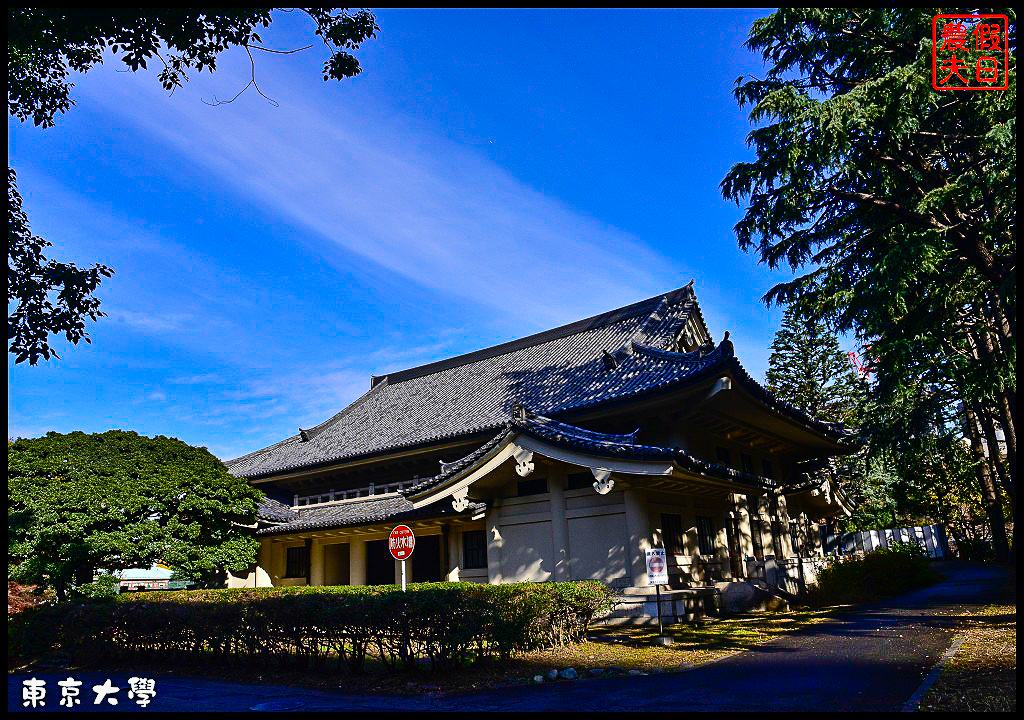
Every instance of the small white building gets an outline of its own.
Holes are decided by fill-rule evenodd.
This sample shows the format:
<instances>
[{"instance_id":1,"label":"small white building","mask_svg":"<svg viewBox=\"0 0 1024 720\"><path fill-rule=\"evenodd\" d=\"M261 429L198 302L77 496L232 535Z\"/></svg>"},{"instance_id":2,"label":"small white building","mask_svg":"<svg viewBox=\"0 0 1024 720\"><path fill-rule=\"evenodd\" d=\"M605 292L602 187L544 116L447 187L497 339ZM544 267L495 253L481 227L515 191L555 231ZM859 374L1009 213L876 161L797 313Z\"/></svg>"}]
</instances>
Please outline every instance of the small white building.
<instances>
[{"instance_id":1,"label":"small white building","mask_svg":"<svg viewBox=\"0 0 1024 720\"><path fill-rule=\"evenodd\" d=\"M173 571L159 566L154 566L148 569L137 568L120 570L113 573L118 579L121 592L156 590L169 590Z\"/></svg>"},{"instance_id":2,"label":"small white building","mask_svg":"<svg viewBox=\"0 0 1024 720\"><path fill-rule=\"evenodd\" d=\"M649 592L644 550L656 546L666 547L673 589L761 577L807 556L820 555L819 524L851 508L829 480L827 458L854 450L842 427L824 423L775 398L744 371L727 336L716 346L706 326L691 285L539 334L420 367L372 378L370 391L324 423L228 463L228 468L266 492L257 533L262 543L258 562L247 575L230 577L229 586L396 583L400 571L385 547L389 529L401 522L413 528L418 540L411 562L411 581L504 582L597 579L630 594Z\"/></svg>"}]
</instances>

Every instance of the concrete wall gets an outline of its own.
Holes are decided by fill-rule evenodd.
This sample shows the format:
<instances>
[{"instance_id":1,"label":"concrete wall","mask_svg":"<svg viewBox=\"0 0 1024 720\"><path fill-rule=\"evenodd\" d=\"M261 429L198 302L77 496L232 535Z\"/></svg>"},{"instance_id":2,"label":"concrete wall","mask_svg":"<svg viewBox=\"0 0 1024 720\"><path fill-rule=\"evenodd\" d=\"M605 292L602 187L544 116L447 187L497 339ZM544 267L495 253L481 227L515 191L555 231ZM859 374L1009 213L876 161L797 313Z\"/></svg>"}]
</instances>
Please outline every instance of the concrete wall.
<instances>
[{"instance_id":1,"label":"concrete wall","mask_svg":"<svg viewBox=\"0 0 1024 720\"><path fill-rule=\"evenodd\" d=\"M603 496L586 489L567 491L565 498L566 516L568 529L569 573L571 580L594 579L613 585L628 583L630 578L627 542L627 529L623 493L613 492Z\"/></svg>"},{"instance_id":2,"label":"concrete wall","mask_svg":"<svg viewBox=\"0 0 1024 720\"><path fill-rule=\"evenodd\" d=\"M552 579L555 567L555 556L551 527L550 498L548 494L503 499L499 511L491 521L491 539L498 553L498 565L497 576L491 575L491 582L540 582Z\"/></svg>"}]
</instances>

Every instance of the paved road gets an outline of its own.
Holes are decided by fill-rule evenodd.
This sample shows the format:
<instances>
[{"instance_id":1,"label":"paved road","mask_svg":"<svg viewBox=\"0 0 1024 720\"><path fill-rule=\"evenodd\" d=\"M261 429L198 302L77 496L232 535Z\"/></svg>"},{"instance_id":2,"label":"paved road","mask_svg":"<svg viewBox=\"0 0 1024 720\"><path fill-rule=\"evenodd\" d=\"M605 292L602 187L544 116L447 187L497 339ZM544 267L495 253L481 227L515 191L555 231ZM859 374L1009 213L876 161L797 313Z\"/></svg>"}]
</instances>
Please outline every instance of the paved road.
<instances>
[{"instance_id":1,"label":"paved road","mask_svg":"<svg viewBox=\"0 0 1024 720\"><path fill-rule=\"evenodd\" d=\"M945 563L946 579L937 585L879 605L850 612L729 658L681 673L598 679L508 688L442 698L398 698L349 695L284 687L247 685L183 678L158 679L158 694L149 709L159 711L301 710L305 711L412 710L580 711L649 710L730 711L887 711L901 708L952 641L950 611L1007 597L1013 589L1004 569L969 564ZM21 683L25 675L9 676L9 710L21 710ZM107 679L100 673L73 673L74 677L85 681L83 697L92 702L91 686ZM46 710L69 710L53 707L57 680L68 676L50 672L34 675L46 680L51 693ZM78 706L75 711L138 710L122 693L120 706ZM114 684L126 687L126 677L113 676Z\"/></svg>"}]
</instances>

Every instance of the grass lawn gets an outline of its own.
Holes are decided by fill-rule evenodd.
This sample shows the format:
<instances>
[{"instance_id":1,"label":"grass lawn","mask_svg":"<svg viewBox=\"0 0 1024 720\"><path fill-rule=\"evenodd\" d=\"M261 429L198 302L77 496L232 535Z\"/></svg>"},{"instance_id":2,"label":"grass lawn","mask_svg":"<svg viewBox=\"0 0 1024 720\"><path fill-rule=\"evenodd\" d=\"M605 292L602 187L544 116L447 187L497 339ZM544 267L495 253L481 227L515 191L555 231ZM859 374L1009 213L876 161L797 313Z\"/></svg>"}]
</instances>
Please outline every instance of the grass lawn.
<instances>
[{"instance_id":1,"label":"grass lawn","mask_svg":"<svg viewBox=\"0 0 1024 720\"><path fill-rule=\"evenodd\" d=\"M597 675L606 676L633 672L654 673L684 670L763 643L779 635L796 630L827 617L829 612L818 610L798 610L782 613L759 613L723 619L707 618L701 626L681 624L666 626L666 634L674 638L674 645L667 647L656 645L657 626L625 626L592 628L588 641L561 648L524 653L504 662L497 660L470 664L459 669L434 672L425 667L415 672L386 673L372 658L367 658L367 672L357 675L328 671L267 670L239 667L185 667L147 662L145 670L156 676L195 675L242 683L263 683L345 691L353 693L444 694L535 682L533 678L552 669L560 670L571 667L582 677ZM138 667L114 668L105 666L105 670L137 673Z\"/></svg>"},{"instance_id":2,"label":"grass lawn","mask_svg":"<svg viewBox=\"0 0 1024 720\"><path fill-rule=\"evenodd\" d=\"M1014 711L1016 706L1016 609L1014 605L989 605L960 616L962 624L957 636L964 641L945 668L933 687L926 693L920 705L920 711L968 712Z\"/></svg>"}]
</instances>

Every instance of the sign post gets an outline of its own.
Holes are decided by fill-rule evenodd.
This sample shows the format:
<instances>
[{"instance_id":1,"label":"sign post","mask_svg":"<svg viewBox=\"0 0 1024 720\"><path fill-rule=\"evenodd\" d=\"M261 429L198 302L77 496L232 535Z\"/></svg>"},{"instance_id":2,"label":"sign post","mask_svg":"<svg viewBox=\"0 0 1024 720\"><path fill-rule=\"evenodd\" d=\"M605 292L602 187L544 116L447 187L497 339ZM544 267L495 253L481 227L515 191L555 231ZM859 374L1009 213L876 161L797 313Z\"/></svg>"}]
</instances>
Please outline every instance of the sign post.
<instances>
[{"instance_id":1,"label":"sign post","mask_svg":"<svg viewBox=\"0 0 1024 720\"><path fill-rule=\"evenodd\" d=\"M665 548L652 548L646 550L646 565L649 583L656 587L656 599L659 634L658 643L664 645L669 645L673 642L670 637L665 636L664 632L661 609L660 586L668 583L668 573L666 553Z\"/></svg>"},{"instance_id":2,"label":"sign post","mask_svg":"<svg viewBox=\"0 0 1024 720\"><path fill-rule=\"evenodd\" d=\"M402 592L406 591L406 561L413 553L415 546L415 536L411 528L405 525L398 525L390 532L388 544L388 548L391 555L397 560L401 560L401 582Z\"/></svg>"}]
</instances>

